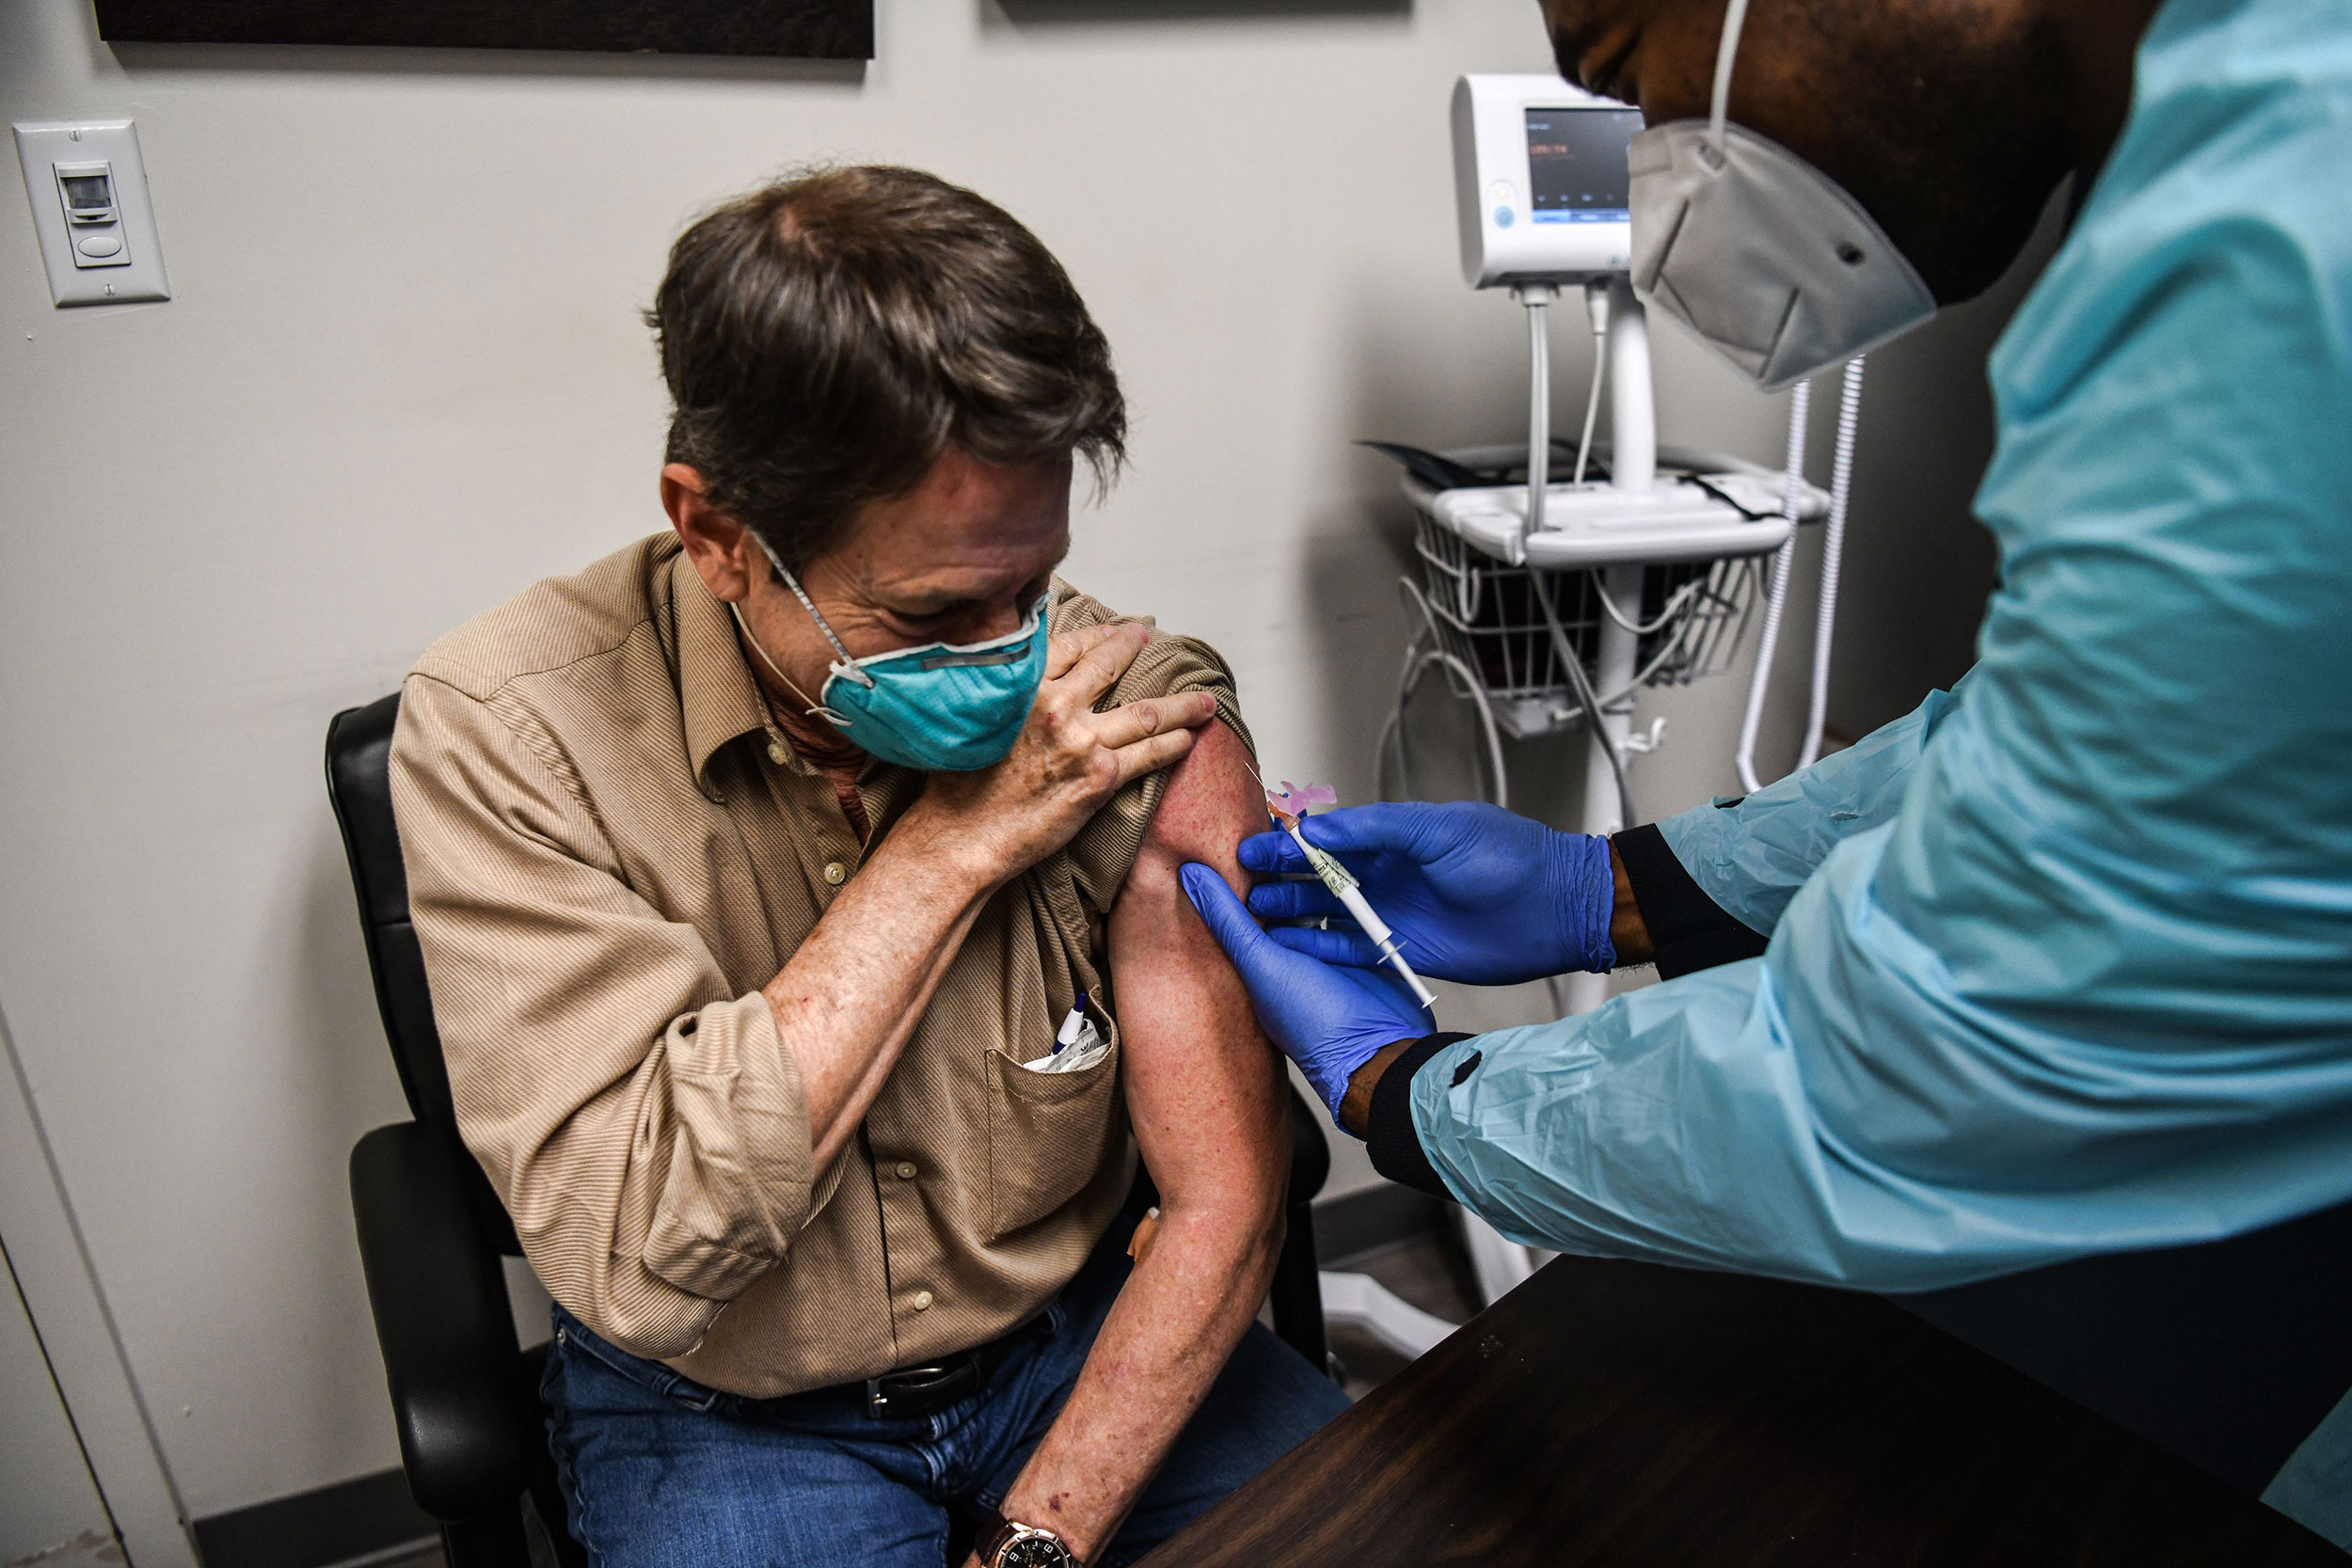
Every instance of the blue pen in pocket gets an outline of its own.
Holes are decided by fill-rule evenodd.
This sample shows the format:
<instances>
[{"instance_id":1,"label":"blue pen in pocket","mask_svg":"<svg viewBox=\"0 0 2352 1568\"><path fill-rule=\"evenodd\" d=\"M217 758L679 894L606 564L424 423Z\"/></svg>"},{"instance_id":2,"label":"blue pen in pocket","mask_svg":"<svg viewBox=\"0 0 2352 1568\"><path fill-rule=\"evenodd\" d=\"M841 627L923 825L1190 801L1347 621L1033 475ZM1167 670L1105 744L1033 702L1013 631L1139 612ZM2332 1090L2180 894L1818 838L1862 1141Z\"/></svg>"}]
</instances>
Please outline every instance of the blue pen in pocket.
<instances>
[{"instance_id":1,"label":"blue pen in pocket","mask_svg":"<svg viewBox=\"0 0 2352 1568\"><path fill-rule=\"evenodd\" d=\"M1107 1047L1101 1032L1086 1011L1086 999L1082 995L1060 1025L1049 1054L1022 1064L1032 1070L1050 1072L1075 1071L1090 1066L1102 1056Z\"/></svg>"}]
</instances>

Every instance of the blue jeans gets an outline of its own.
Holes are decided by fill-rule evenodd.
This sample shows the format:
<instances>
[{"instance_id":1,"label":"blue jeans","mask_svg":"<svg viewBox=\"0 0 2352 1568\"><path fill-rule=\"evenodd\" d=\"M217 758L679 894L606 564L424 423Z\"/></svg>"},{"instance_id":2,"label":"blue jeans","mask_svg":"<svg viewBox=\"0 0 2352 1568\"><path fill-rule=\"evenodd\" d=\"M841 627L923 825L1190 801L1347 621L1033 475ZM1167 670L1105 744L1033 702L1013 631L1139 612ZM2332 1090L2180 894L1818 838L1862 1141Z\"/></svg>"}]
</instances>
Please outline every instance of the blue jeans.
<instances>
[{"instance_id":1,"label":"blue jeans","mask_svg":"<svg viewBox=\"0 0 2352 1568\"><path fill-rule=\"evenodd\" d=\"M940 1568L946 1559L950 1504L992 1509L1000 1503L1061 1407L1129 1269L1126 1220L1114 1227L1038 1327L1007 1354L979 1392L930 1418L874 1418L855 1400L794 1396L761 1401L714 1390L602 1341L559 1306L542 1390L551 1412L548 1426L575 1534L596 1568L809 1568L826 1564ZM1346 1407L1345 1395L1297 1354L1253 1323L1109 1547L1094 1560L1114 1567L1140 1558Z\"/></svg>"}]
</instances>

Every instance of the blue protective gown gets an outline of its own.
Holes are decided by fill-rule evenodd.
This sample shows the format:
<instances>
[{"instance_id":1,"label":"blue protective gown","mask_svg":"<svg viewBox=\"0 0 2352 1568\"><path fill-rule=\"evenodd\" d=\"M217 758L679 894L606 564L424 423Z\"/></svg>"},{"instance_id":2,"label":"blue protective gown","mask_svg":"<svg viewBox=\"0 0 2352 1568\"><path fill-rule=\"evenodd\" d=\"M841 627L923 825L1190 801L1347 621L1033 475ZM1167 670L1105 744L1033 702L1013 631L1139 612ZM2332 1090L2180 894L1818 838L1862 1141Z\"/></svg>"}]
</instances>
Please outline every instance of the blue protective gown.
<instances>
[{"instance_id":1,"label":"blue protective gown","mask_svg":"<svg viewBox=\"0 0 2352 1568\"><path fill-rule=\"evenodd\" d=\"M1702 808L1661 825L1677 858L1725 910L1772 939L1766 955L1624 995L1593 1014L1456 1043L1414 1078L1412 1113L1423 1148L1451 1192L1513 1238L1588 1254L1661 1259L1897 1291L1943 1287L2098 1250L2203 1242L2352 1198L2352 8L2340 0L2169 0L2142 43L2133 116L2074 230L1992 358L1999 444L1977 504L2000 544L2000 578L1969 678L1855 747L1726 809Z\"/></svg>"}]
</instances>

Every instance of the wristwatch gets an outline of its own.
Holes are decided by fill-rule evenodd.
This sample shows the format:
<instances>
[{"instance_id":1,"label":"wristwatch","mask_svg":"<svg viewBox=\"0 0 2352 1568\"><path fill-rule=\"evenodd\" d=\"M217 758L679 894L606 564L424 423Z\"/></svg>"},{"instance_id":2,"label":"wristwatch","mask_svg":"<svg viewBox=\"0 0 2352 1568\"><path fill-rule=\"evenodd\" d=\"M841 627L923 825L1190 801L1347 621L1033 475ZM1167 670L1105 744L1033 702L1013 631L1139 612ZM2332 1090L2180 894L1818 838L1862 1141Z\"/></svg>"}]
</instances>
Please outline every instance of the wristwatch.
<instances>
[{"instance_id":1,"label":"wristwatch","mask_svg":"<svg viewBox=\"0 0 2352 1568\"><path fill-rule=\"evenodd\" d=\"M993 1528L982 1538L977 1556L983 1568L1077 1568L1077 1560L1060 1537L1051 1530L1005 1519L1000 1514L992 1515Z\"/></svg>"}]
</instances>

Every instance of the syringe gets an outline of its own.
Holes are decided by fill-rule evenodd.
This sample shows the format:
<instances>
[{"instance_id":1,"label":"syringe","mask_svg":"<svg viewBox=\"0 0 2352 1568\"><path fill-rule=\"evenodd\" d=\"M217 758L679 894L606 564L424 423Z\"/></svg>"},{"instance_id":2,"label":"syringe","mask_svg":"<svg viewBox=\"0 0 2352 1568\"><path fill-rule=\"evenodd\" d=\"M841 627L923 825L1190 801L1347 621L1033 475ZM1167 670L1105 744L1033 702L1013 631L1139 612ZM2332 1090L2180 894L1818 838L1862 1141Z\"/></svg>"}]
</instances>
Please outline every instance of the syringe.
<instances>
[{"instance_id":1,"label":"syringe","mask_svg":"<svg viewBox=\"0 0 2352 1568\"><path fill-rule=\"evenodd\" d=\"M1401 953L1391 931L1360 893L1358 881L1337 859L1309 843L1300 832L1295 819L1284 815L1279 818L1327 888L1334 895L1400 974L1424 1008L1434 1012L1436 999Z\"/></svg>"}]
</instances>

